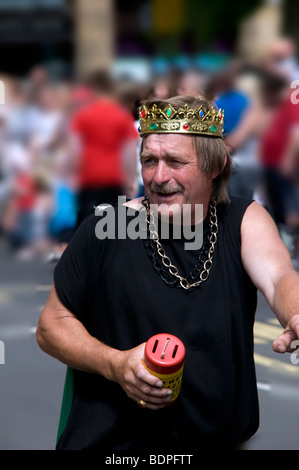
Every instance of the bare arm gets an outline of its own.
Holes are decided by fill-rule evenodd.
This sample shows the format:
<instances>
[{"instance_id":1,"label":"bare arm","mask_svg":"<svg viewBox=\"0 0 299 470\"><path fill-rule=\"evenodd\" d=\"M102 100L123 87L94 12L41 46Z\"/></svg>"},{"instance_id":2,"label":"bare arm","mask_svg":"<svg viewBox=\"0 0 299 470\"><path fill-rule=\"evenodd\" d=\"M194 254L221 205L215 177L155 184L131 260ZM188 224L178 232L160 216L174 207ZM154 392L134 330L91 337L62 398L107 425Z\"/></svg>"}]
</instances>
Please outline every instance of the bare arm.
<instances>
[{"instance_id":1,"label":"bare arm","mask_svg":"<svg viewBox=\"0 0 299 470\"><path fill-rule=\"evenodd\" d=\"M148 408L157 409L162 407L170 399L169 390L162 388L162 383L159 379L148 372L142 363L145 343L127 351L122 351L109 347L89 334L84 326L73 313L66 309L59 299L54 286L53 286L39 321L36 334L37 340L42 350L68 365L74 368L91 373L99 374L110 380L118 383L130 398L136 401L145 400Z\"/></svg>"},{"instance_id":2,"label":"bare arm","mask_svg":"<svg viewBox=\"0 0 299 470\"><path fill-rule=\"evenodd\" d=\"M256 287L262 292L281 324L285 329L283 333L273 342L273 349L277 352L285 352L291 350L291 344L293 340L299 338L299 276L293 268L288 251L284 244L281 240L274 222L266 210L254 201L247 209L244 216L241 229L242 246L241 248L242 260L246 270Z\"/></svg>"},{"instance_id":3,"label":"bare arm","mask_svg":"<svg viewBox=\"0 0 299 470\"><path fill-rule=\"evenodd\" d=\"M236 129L229 135L224 139L225 144L229 152L232 153L245 143L256 131L257 121L257 116L259 111L257 105L252 105L245 113Z\"/></svg>"}]
</instances>

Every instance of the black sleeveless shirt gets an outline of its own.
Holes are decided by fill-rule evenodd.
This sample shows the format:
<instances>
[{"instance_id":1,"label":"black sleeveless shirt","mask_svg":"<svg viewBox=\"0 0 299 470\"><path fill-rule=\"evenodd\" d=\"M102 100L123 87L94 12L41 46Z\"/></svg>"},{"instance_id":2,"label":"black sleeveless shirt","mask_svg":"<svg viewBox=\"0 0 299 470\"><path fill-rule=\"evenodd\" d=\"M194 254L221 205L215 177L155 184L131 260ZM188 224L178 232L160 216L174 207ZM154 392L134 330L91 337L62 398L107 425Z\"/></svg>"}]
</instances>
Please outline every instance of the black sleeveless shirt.
<instances>
[{"instance_id":1,"label":"black sleeveless shirt","mask_svg":"<svg viewBox=\"0 0 299 470\"><path fill-rule=\"evenodd\" d=\"M241 245L240 227L244 213L251 201L232 197L231 203L217 205L218 235L212 267L208 279L200 286L189 291L167 284L154 266L151 254L142 239L117 238L117 206L115 222L115 239L99 240L94 233L101 216L92 215L82 223L55 269L54 280L58 296L64 305L76 315L92 335L111 347L123 350L131 349L158 333L173 334L182 340L187 350L180 396L174 404L160 410L141 409L125 393L119 385L96 375L75 371L76 392L67 426L57 445L59 449L152 450L184 452L205 449L210 445L232 447L246 440L256 432L259 422L258 404L253 349L253 328L257 299L256 289L243 268L240 251ZM198 260L198 250L185 251L184 240L170 239L161 241L167 254L182 275L188 275ZM204 239L209 235L209 215L204 222Z\"/></svg>"}]
</instances>

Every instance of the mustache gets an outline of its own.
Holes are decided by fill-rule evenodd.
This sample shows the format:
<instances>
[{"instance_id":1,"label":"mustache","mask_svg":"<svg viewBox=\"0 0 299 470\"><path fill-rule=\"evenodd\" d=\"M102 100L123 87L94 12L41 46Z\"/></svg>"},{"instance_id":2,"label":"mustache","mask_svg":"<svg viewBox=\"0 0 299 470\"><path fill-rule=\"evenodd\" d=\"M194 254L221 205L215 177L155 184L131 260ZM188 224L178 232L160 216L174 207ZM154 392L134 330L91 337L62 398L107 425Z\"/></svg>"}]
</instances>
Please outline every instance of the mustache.
<instances>
[{"instance_id":1,"label":"mustache","mask_svg":"<svg viewBox=\"0 0 299 470\"><path fill-rule=\"evenodd\" d=\"M171 194L176 192L183 193L184 187L179 184L178 184L175 186L170 185L166 183L162 185L159 185L154 182L153 181L150 185L150 191L154 193L167 194Z\"/></svg>"}]
</instances>

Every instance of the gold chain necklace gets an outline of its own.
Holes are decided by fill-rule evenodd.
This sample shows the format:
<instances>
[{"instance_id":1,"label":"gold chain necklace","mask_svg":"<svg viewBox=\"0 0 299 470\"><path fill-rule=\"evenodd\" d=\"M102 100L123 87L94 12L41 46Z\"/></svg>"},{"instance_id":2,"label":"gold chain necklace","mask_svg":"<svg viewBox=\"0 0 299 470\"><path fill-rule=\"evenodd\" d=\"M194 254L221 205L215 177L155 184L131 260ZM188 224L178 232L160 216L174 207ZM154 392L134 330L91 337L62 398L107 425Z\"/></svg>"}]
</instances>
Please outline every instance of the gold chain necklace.
<instances>
[{"instance_id":1,"label":"gold chain necklace","mask_svg":"<svg viewBox=\"0 0 299 470\"><path fill-rule=\"evenodd\" d=\"M187 290L193 287L196 287L208 279L212 265L215 247L217 240L218 226L218 222L216 210L216 202L212 199L209 206L211 234L210 233L209 240L210 246L207 254L207 258L203 264L203 268L199 275L199 280L195 282L191 283L185 278L179 274L178 268L175 266L167 255L161 243L158 235L153 213L150 209L150 204L147 195L142 201L147 211L148 216L147 221L150 233L157 247L157 251L162 260L162 264L169 270L170 274L176 277L180 281L180 286Z\"/></svg>"}]
</instances>

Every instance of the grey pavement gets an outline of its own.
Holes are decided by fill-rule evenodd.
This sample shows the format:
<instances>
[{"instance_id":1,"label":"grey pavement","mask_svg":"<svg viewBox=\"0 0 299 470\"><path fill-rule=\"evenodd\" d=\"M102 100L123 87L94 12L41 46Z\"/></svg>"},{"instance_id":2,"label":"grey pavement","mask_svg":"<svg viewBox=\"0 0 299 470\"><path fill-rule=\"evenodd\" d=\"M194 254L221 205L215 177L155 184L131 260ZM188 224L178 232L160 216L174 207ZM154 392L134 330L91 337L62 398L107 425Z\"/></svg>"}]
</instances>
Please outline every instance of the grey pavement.
<instances>
[{"instance_id":1,"label":"grey pavement","mask_svg":"<svg viewBox=\"0 0 299 470\"><path fill-rule=\"evenodd\" d=\"M63 388L65 371L65 366L42 352L36 342L35 331L40 313L49 293L49 289L52 279L54 265L41 262L19 262L10 254L5 251L5 247L1 243L0 248L0 340L4 342L5 352L5 364L0 364L0 450L52 450L55 445Z\"/></svg>"},{"instance_id":2,"label":"grey pavement","mask_svg":"<svg viewBox=\"0 0 299 470\"><path fill-rule=\"evenodd\" d=\"M292 364L290 354L277 354L272 349L272 342L283 330L262 295L259 295L258 309L256 314L255 333L255 352L256 368L260 405L260 426L258 431L246 445L244 449L253 450L299 450L299 364ZM298 350L298 356L295 356L296 362L299 362L299 348Z\"/></svg>"}]
</instances>

